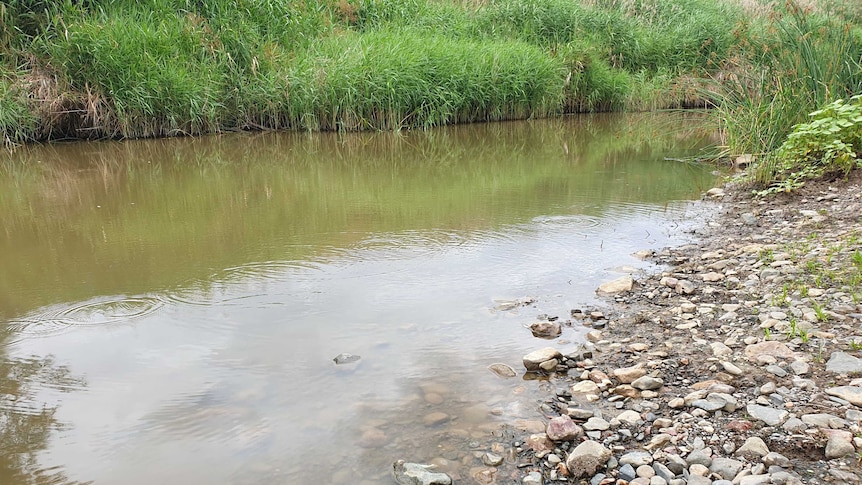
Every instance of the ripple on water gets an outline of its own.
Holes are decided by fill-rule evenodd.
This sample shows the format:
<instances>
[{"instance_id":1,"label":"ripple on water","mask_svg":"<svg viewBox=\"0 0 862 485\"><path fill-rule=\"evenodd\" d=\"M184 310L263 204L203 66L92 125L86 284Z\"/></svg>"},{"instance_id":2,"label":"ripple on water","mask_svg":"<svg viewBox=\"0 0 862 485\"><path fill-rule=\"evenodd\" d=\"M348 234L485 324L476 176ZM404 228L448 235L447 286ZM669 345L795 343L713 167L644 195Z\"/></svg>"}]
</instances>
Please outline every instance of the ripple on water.
<instances>
[{"instance_id":1,"label":"ripple on water","mask_svg":"<svg viewBox=\"0 0 862 485\"><path fill-rule=\"evenodd\" d=\"M50 335L74 327L97 326L122 323L149 315L160 309L165 304L160 298L148 296L134 297L112 296L76 303L72 305L57 305L46 308L41 311L13 321L9 324L19 340L29 337Z\"/></svg>"}]
</instances>

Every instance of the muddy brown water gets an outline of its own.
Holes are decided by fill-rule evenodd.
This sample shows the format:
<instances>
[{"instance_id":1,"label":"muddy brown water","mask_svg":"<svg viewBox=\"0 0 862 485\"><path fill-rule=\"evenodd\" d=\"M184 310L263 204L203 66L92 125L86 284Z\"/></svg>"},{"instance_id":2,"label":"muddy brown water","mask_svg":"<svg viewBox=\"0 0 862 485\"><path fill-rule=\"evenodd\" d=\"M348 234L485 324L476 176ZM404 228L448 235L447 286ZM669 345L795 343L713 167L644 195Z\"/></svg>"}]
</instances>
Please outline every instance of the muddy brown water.
<instances>
[{"instance_id":1,"label":"muddy brown water","mask_svg":"<svg viewBox=\"0 0 862 485\"><path fill-rule=\"evenodd\" d=\"M425 132L352 134L258 133L183 139L63 144L22 148L0 158L0 484L91 482L97 484L387 484L392 461L434 462L459 477L482 463L472 453L507 441L505 426L521 419L538 419L536 381L522 379L521 355L547 344L566 350L581 341L584 328L567 328L557 341L534 340L526 326L542 313L566 319L570 309L592 304L597 284L620 275L619 266L647 267L630 253L683 241L694 210L690 202L715 181L711 168L673 160L693 155L711 142L709 122L691 115L587 115L553 120L459 126ZM495 362L510 364L520 375L502 379L485 368ZM501 301L532 297L534 304L503 310ZM342 352L361 356L358 362L337 366L332 359Z\"/></svg>"}]
</instances>

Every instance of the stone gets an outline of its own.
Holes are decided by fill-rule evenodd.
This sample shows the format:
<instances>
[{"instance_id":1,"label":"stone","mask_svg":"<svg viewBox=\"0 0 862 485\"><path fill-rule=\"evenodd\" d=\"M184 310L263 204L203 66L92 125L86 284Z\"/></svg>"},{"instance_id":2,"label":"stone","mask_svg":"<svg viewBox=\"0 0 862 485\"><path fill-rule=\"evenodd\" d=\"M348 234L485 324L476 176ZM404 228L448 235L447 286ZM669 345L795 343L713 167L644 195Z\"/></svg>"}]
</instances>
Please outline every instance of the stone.
<instances>
[{"instance_id":1,"label":"stone","mask_svg":"<svg viewBox=\"0 0 862 485\"><path fill-rule=\"evenodd\" d=\"M388 443L389 440L384 431L372 427L372 428L365 430L359 439L358 443L361 448L378 448L383 446Z\"/></svg>"},{"instance_id":2,"label":"stone","mask_svg":"<svg viewBox=\"0 0 862 485\"><path fill-rule=\"evenodd\" d=\"M452 479L448 474L433 472L430 470L434 466L406 462L403 460L398 460L393 465L393 475L397 483L401 485L452 485Z\"/></svg>"},{"instance_id":3,"label":"stone","mask_svg":"<svg viewBox=\"0 0 862 485\"><path fill-rule=\"evenodd\" d=\"M720 198L724 196L725 192L723 188L718 187L714 187L714 188L709 189L706 193L707 196L715 198Z\"/></svg>"},{"instance_id":4,"label":"stone","mask_svg":"<svg viewBox=\"0 0 862 485\"><path fill-rule=\"evenodd\" d=\"M732 375L737 376L742 375L743 371L738 367L732 363L726 361L722 361L721 364L725 371Z\"/></svg>"},{"instance_id":5,"label":"stone","mask_svg":"<svg viewBox=\"0 0 862 485\"><path fill-rule=\"evenodd\" d=\"M583 435L583 429L579 426L567 415L564 415L552 418L549 422L546 430L546 434L551 441L571 441Z\"/></svg>"},{"instance_id":6,"label":"stone","mask_svg":"<svg viewBox=\"0 0 862 485\"><path fill-rule=\"evenodd\" d=\"M638 412L630 410L626 410L618 415L616 419L621 423L628 426L633 426L637 424L641 420L641 416Z\"/></svg>"},{"instance_id":7,"label":"stone","mask_svg":"<svg viewBox=\"0 0 862 485\"><path fill-rule=\"evenodd\" d=\"M589 440L581 443L575 449L571 451L566 461L566 465L572 477L576 479L593 475L612 457L612 452L596 441Z\"/></svg>"},{"instance_id":8,"label":"stone","mask_svg":"<svg viewBox=\"0 0 862 485\"><path fill-rule=\"evenodd\" d=\"M722 478L726 480L731 480L742 470L743 462L731 458L719 457L715 457L709 467L711 472L717 474Z\"/></svg>"},{"instance_id":9,"label":"stone","mask_svg":"<svg viewBox=\"0 0 862 485\"><path fill-rule=\"evenodd\" d=\"M629 482L635 479L637 475L634 467L630 464L626 463L621 466L618 471L618 478L625 480Z\"/></svg>"},{"instance_id":10,"label":"stone","mask_svg":"<svg viewBox=\"0 0 862 485\"><path fill-rule=\"evenodd\" d=\"M536 471L534 471L527 474L524 478L521 483L524 485L543 485L543 481L542 474Z\"/></svg>"},{"instance_id":11,"label":"stone","mask_svg":"<svg viewBox=\"0 0 862 485\"><path fill-rule=\"evenodd\" d=\"M523 357L523 364L527 370L534 371L540 370L540 364L553 359L559 359L563 356L557 349L550 347L545 347L547 348L540 349L530 353Z\"/></svg>"},{"instance_id":12,"label":"stone","mask_svg":"<svg viewBox=\"0 0 862 485\"><path fill-rule=\"evenodd\" d=\"M504 459L503 456L488 452L486 452L482 457L483 464L487 466L491 466L495 467L501 465Z\"/></svg>"},{"instance_id":13,"label":"stone","mask_svg":"<svg viewBox=\"0 0 862 485\"><path fill-rule=\"evenodd\" d=\"M671 480L675 478L675 473L670 470L668 466L659 462L653 462L652 466L657 476L658 476L669 482Z\"/></svg>"},{"instance_id":14,"label":"stone","mask_svg":"<svg viewBox=\"0 0 862 485\"><path fill-rule=\"evenodd\" d=\"M705 476L697 475L690 475L688 479L685 483L688 485L712 485L713 481Z\"/></svg>"},{"instance_id":15,"label":"stone","mask_svg":"<svg viewBox=\"0 0 862 485\"><path fill-rule=\"evenodd\" d=\"M600 389L596 383L590 380L585 380L579 382L571 387L570 392L573 394L596 394L600 393Z\"/></svg>"},{"instance_id":16,"label":"stone","mask_svg":"<svg viewBox=\"0 0 862 485\"><path fill-rule=\"evenodd\" d=\"M709 272L701 275L702 279L706 282L717 282L722 280L726 277L722 274L717 272Z\"/></svg>"},{"instance_id":17,"label":"stone","mask_svg":"<svg viewBox=\"0 0 862 485\"><path fill-rule=\"evenodd\" d=\"M810 373L810 367L808 363L802 360L795 360L790 364L790 368L792 372L796 375L804 375Z\"/></svg>"},{"instance_id":18,"label":"stone","mask_svg":"<svg viewBox=\"0 0 862 485\"><path fill-rule=\"evenodd\" d=\"M739 456L750 457L754 456L755 457L761 458L767 455L770 451L764 441L759 437L749 437L741 447L736 450L735 455Z\"/></svg>"},{"instance_id":19,"label":"stone","mask_svg":"<svg viewBox=\"0 0 862 485\"><path fill-rule=\"evenodd\" d=\"M762 463L768 467L773 466L778 466L784 468L790 468L792 465L791 461L788 458L781 454L776 452L770 452L762 458Z\"/></svg>"},{"instance_id":20,"label":"stone","mask_svg":"<svg viewBox=\"0 0 862 485\"><path fill-rule=\"evenodd\" d=\"M773 426L779 426L786 420L789 415L787 411L750 403L746 408L747 413L753 418L762 421L768 425Z\"/></svg>"},{"instance_id":21,"label":"stone","mask_svg":"<svg viewBox=\"0 0 862 485\"><path fill-rule=\"evenodd\" d=\"M822 430L827 437L827 442L825 450L825 455L827 459L843 458L848 455L855 453L855 448L852 441L853 437L852 433L848 431L838 430Z\"/></svg>"},{"instance_id":22,"label":"stone","mask_svg":"<svg viewBox=\"0 0 862 485\"><path fill-rule=\"evenodd\" d=\"M801 421L810 426L824 428L841 428L846 427L847 423L842 419L834 415L823 413L819 413L815 414L811 414L801 415Z\"/></svg>"},{"instance_id":23,"label":"stone","mask_svg":"<svg viewBox=\"0 0 862 485\"><path fill-rule=\"evenodd\" d=\"M448 421L451 417L447 414L442 412L432 412L423 417L423 423L429 427L438 425Z\"/></svg>"},{"instance_id":24,"label":"stone","mask_svg":"<svg viewBox=\"0 0 862 485\"><path fill-rule=\"evenodd\" d=\"M826 371L842 374L857 374L862 373L862 360L844 352L833 352L826 366Z\"/></svg>"},{"instance_id":25,"label":"stone","mask_svg":"<svg viewBox=\"0 0 862 485\"><path fill-rule=\"evenodd\" d=\"M685 458L686 463L691 467L693 465L700 465L708 468L712 461L712 452L711 448L707 448L699 449L692 452Z\"/></svg>"},{"instance_id":26,"label":"stone","mask_svg":"<svg viewBox=\"0 0 862 485\"><path fill-rule=\"evenodd\" d=\"M596 292L601 295L610 295L630 291L633 286L633 280L631 275L626 275L614 280L606 282L600 285Z\"/></svg>"},{"instance_id":27,"label":"stone","mask_svg":"<svg viewBox=\"0 0 862 485\"><path fill-rule=\"evenodd\" d=\"M357 355L346 353L340 353L336 357L332 358L336 365L340 365L352 363L356 362L362 358Z\"/></svg>"},{"instance_id":28,"label":"stone","mask_svg":"<svg viewBox=\"0 0 862 485\"><path fill-rule=\"evenodd\" d=\"M690 403L692 407L698 408L708 412L713 412L723 408L725 404L724 401L719 401L704 399L698 399Z\"/></svg>"},{"instance_id":29,"label":"stone","mask_svg":"<svg viewBox=\"0 0 862 485\"><path fill-rule=\"evenodd\" d=\"M655 475L655 471L651 466L647 465L642 465L636 468L636 472L637 476L643 478L651 478Z\"/></svg>"},{"instance_id":30,"label":"stone","mask_svg":"<svg viewBox=\"0 0 862 485\"><path fill-rule=\"evenodd\" d=\"M840 386L836 387L825 389L826 394L837 397L849 402L854 405L862 407L862 387L852 386Z\"/></svg>"},{"instance_id":31,"label":"stone","mask_svg":"<svg viewBox=\"0 0 862 485\"><path fill-rule=\"evenodd\" d=\"M649 452L633 451L625 454L620 457L619 462L621 464L630 465L634 467L638 467L644 465L648 465L654 462L652 456Z\"/></svg>"},{"instance_id":32,"label":"stone","mask_svg":"<svg viewBox=\"0 0 862 485\"><path fill-rule=\"evenodd\" d=\"M505 364L499 363L495 363L488 366L488 369L496 375L503 378L510 378L518 376L516 372L511 366Z\"/></svg>"},{"instance_id":33,"label":"stone","mask_svg":"<svg viewBox=\"0 0 862 485\"><path fill-rule=\"evenodd\" d=\"M642 376L631 383L632 387L641 390L653 390L660 389L664 383L662 379L649 376Z\"/></svg>"},{"instance_id":34,"label":"stone","mask_svg":"<svg viewBox=\"0 0 862 485\"><path fill-rule=\"evenodd\" d=\"M539 364L539 368L544 371L549 372L550 372L556 369L556 368L559 364L559 360L557 359L550 359L550 360L543 362Z\"/></svg>"},{"instance_id":35,"label":"stone","mask_svg":"<svg viewBox=\"0 0 862 485\"><path fill-rule=\"evenodd\" d=\"M647 374L643 364L639 364L629 367L615 369L612 373L622 384L631 384L635 380Z\"/></svg>"},{"instance_id":36,"label":"stone","mask_svg":"<svg viewBox=\"0 0 862 485\"><path fill-rule=\"evenodd\" d=\"M525 445L537 453L545 451L552 451L555 447L554 443L549 438L546 433L535 433L526 438Z\"/></svg>"},{"instance_id":37,"label":"stone","mask_svg":"<svg viewBox=\"0 0 862 485\"><path fill-rule=\"evenodd\" d=\"M599 417L594 416L590 418L584 423L583 427L585 430L592 431L596 430L603 431L609 429L610 425L607 421Z\"/></svg>"},{"instance_id":38,"label":"stone","mask_svg":"<svg viewBox=\"0 0 862 485\"><path fill-rule=\"evenodd\" d=\"M782 358L790 358L795 357L795 353L783 343L771 340L749 345L745 348L744 353L745 357L751 361L756 361L758 356L764 355Z\"/></svg>"},{"instance_id":39,"label":"stone","mask_svg":"<svg viewBox=\"0 0 862 485\"><path fill-rule=\"evenodd\" d=\"M675 287L676 292L682 294L693 294L696 290L696 286L689 281L685 280L679 280Z\"/></svg>"},{"instance_id":40,"label":"stone","mask_svg":"<svg viewBox=\"0 0 862 485\"><path fill-rule=\"evenodd\" d=\"M534 337L550 339L560 336L562 331L562 326L558 321L550 322L542 321L544 322L538 322L532 323L529 327Z\"/></svg>"}]
</instances>

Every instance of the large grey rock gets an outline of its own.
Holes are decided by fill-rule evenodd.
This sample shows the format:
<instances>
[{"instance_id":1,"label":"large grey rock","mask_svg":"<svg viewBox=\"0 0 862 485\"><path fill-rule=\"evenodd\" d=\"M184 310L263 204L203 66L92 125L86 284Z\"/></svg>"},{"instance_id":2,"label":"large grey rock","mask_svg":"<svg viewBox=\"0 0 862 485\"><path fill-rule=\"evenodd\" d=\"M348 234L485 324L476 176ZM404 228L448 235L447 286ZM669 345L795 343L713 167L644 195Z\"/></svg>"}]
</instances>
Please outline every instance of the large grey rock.
<instances>
[{"instance_id":1,"label":"large grey rock","mask_svg":"<svg viewBox=\"0 0 862 485\"><path fill-rule=\"evenodd\" d=\"M715 457L709 467L710 471L717 474L727 480L732 480L741 470L743 466L743 462L729 458L721 457Z\"/></svg>"},{"instance_id":2,"label":"large grey rock","mask_svg":"<svg viewBox=\"0 0 862 485\"><path fill-rule=\"evenodd\" d=\"M829 388L824 391L828 394L840 398L862 408L862 388L855 386L839 386L837 387Z\"/></svg>"},{"instance_id":3,"label":"large grey rock","mask_svg":"<svg viewBox=\"0 0 862 485\"><path fill-rule=\"evenodd\" d=\"M841 458L848 455L855 453L855 448L852 442L853 437L852 432L840 430L823 430L827 437L827 442L825 450L825 455L827 459Z\"/></svg>"},{"instance_id":4,"label":"large grey rock","mask_svg":"<svg viewBox=\"0 0 862 485\"><path fill-rule=\"evenodd\" d=\"M711 464L712 460L712 449L707 447L702 449L691 452L685 459L685 460L689 467L696 464L701 465L708 468Z\"/></svg>"},{"instance_id":5,"label":"large grey rock","mask_svg":"<svg viewBox=\"0 0 862 485\"><path fill-rule=\"evenodd\" d=\"M773 426L779 426L786 420L789 415L787 411L760 405L750 404L745 408L749 415L758 420L762 421L768 425Z\"/></svg>"},{"instance_id":6,"label":"large grey rock","mask_svg":"<svg viewBox=\"0 0 862 485\"><path fill-rule=\"evenodd\" d=\"M434 466L406 462L403 460L398 460L393 465L393 475L397 483L401 485L452 485L452 479L448 474L429 471Z\"/></svg>"},{"instance_id":7,"label":"large grey rock","mask_svg":"<svg viewBox=\"0 0 862 485\"><path fill-rule=\"evenodd\" d=\"M558 359L562 357L562 354L556 349L552 347L547 347L532 352L524 356L522 360L524 365L527 370L535 371L540 370L540 365L544 362L554 359Z\"/></svg>"},{"instance_id":8,"label":"large grey rock","mask_svg":"<svg viewBox=\"0 0 862 485\"><path fill-rule=\"evenodd\" d=\"M608 460L612 456L612 452L596 441L589 440L581 443L575 449L571 451L566 461L567 467L572 477L576 479L594 475L598 469L605 465Z\"/></svg>"},{"instance_id":9,"label":"large grey rock","mask_svg":"<svg viewBox=\"0 0 862 485\"><path fill-rule=\"evenodd\" d=\"M562 328L560 323L555 321L553 322L546 322L535 322L530 325L530 329L534 337L552 339L561 335Z\"/></svg>"},{"instance_id":10,"label":"large grey rock","mask_svg":"<svg viewBox=\"0 0 862 485\"><path fill-rule=\"evenodd\" d=\"M853 374L862 373L862 360L844 352L833 352L826 366L826 371L842 374Z\"/></svg>"}]
</instances>

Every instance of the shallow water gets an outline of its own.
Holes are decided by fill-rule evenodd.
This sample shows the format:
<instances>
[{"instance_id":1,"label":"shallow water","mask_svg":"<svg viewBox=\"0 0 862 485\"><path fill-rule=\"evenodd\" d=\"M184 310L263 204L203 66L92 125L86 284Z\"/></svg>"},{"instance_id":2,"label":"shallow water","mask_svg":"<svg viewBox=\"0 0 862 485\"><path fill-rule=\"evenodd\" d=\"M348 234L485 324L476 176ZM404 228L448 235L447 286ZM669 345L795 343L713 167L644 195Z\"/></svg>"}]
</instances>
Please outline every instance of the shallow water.
<instances>
[{"instance_id":1,"label":"shallow water","mask_svg":"<svg viewBox=\"0 0 862 485\"><path fill-rule=\"evenodd\" d=\"M595 286L619 275L619 266L646 267L630 253L683 241L694 210L689 202L714 181L709 168L677 161L709 143L709 127L697 117L678 115L599 115L552 120L460 126L419 133L335 134L257 133L185 139L70 144L21 149L0 159L0 483L193 484L384 484L395 459L435 463L466 482L480 461L471 453L507 439L505 424L540 417L534 392L542 382L522 379L520 356L543 345L573 350L586 329L568 326L557 341L537 341L525 327L543 313L566 320L570 310L593 303ZM509 364L521 374L504 380L485 368L494 361ZM362 356L356 363L336 365L332 359L341 352ZM504 301L527 297L536 302L506 310ZM447 415L441 424L425 425L435 411Z\"/></svg>"}]
</instances>

